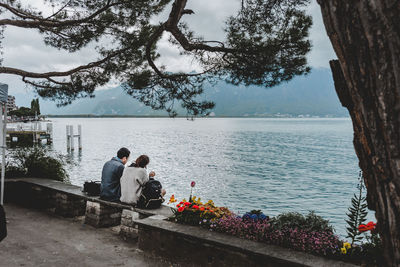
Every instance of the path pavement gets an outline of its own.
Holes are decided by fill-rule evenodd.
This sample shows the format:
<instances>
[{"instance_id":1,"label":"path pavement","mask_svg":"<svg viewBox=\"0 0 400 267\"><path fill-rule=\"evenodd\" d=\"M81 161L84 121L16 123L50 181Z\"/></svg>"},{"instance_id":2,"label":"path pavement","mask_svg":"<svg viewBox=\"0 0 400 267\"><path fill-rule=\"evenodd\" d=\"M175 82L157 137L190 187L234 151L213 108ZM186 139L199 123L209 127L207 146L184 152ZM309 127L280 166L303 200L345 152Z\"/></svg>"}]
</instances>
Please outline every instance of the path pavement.
<instances>
[{"instance_id":1,"label":"path pavement","mask_svg":"<svg viewBox=\"0 0 400 267\"><path fill-rule=\"evenodd\" d=\"M137 244L125 242L120 238L115 230L110 229L97 229L82 223L82 219L67 219L43 212L24 208L13 204L6 204L5 207L8 223L7 225L8 235L0 244L0 267L27 266L59 266L63 267L72 266L153 266L168 266L167 263L147 257L137 250Z\"/></svg>"}]
</instances>

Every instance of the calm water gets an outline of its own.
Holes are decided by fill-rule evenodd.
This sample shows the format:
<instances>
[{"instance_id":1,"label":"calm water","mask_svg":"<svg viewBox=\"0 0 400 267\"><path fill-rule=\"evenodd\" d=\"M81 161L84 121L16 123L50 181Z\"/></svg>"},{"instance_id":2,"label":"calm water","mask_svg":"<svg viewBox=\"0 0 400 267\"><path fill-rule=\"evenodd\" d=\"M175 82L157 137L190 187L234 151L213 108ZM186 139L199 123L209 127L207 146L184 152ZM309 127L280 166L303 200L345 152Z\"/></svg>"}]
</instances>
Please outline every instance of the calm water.
<instances>
[{"instance_id":1,"label":"calm water","mask_svg":"<svg viewBox=\"0 0 400 267\"><path fill-rule=\"evenodd\" d=\"M82 125L83 137L83 149L80 154L77 150L71 155L78 164L69 167L71 184L82 185L85 180L100 180L102 165L113 156L120 147L125 146L131 150L130 162L141 154L147 154L151 160L148 169L156 172L158 178L167 190L167 196L174 194L179 199L190 196L190 181L196 181L194 195L199 196L204 200L213 199L217 205L226 206L240 214L253 209L262 209L266 214L273 215L288 211L297 211L303 213L313 210L318 214L330 220L340 234L344 233L345 214L351 198L356 189L358 172L358 160L355 154L352 143L353 134L351 119L256 119L218 118L189 121L185 119L155 118L129 118L52 119L54 130L54 148L58 151L66 154L66 124L73 124L76 132L78 123Z\"/></svg>"}]
</instances>

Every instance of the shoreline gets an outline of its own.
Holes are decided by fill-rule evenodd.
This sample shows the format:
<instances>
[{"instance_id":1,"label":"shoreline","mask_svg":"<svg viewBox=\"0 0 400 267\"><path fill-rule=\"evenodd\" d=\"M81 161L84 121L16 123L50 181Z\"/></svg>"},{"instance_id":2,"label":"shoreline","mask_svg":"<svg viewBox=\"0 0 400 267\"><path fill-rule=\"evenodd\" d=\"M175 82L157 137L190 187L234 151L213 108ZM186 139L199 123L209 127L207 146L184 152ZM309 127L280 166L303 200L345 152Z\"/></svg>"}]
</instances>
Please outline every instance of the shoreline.
<instances>
[{"instance_id":1,"label":"shoreline","mask_svg":"<svg viewBox=\"0 0 400 267\"><path fill-rule=\"evenodd\" d=\"M88 114L66 115L53 115L44 115L48 118L185 118L191 121L192 117L188 116L175 116L177 117L150 115L100 115ZM250 119L259 118L283 119L342 119L350 119L349 115L345 117L335 116L308 116L304 115L294 116L276 116L270 115L272 116L216 116L196 117L192 119L201 119L205 118L209 119L218 118L252 118Z\"/></svg>"}]
</instances>

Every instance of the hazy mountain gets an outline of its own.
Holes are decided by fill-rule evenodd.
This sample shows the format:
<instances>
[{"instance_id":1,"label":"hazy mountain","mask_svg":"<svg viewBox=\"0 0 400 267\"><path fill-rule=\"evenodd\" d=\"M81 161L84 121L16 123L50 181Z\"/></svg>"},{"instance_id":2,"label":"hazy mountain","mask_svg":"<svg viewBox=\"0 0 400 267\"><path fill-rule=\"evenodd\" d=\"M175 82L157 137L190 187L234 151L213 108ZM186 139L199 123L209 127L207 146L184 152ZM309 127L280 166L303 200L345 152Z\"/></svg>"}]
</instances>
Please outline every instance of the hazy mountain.
<instances>
[{"instance_id":1,"label":"hazy mountain","mask_svg":"<svg viewBox=\"0 0 400 267\"><path fill-rule=\"evenodd\" d=\"M295 116L308 114L314 116L348 116L347 110L341 107L334 88L330 70L322 68L320 69L314 69L309 75L296 78L290 82L273 88L267 89L260 87L251 86L247 87L240 86L238 87L222 82L214 86L207 86L205 90L205 94L199 98L215 101L216 105L213 111L216 116L266 116L276 114L289 114ZM52 114L57 115L66 114L70 115L83 114L108 115L108 114L125 115L167 115L162 111L154 111L135 100L124 92L120 87L107 90L101 90L96 92L96 97L91 99L81 99L66 107L61 108L57 108L53 102L40 100L42 114ZM179 108L178 111L181 115L185 115L185 112Z\"/></svg>"}]
</instances>

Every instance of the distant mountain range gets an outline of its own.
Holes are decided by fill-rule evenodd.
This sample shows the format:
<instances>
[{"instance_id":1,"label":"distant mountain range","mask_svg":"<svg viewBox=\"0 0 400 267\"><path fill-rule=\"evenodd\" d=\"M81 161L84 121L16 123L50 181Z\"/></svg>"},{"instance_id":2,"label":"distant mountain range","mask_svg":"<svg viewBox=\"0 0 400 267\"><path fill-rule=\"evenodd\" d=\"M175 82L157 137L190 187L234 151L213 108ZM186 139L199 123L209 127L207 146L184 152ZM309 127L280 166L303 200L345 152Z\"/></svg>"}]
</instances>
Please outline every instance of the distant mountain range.
<instances>
[{"instance_id":1,"label":"distant mountain range","mask_svg":"<svg viewBox=\"0 0 400 267\"><path fill-rule=\"evenodd\" d=\"M276 87L267 89L261 87L251 86L247 87L241 86L235 86L222 82L214 86L206 86L204 95L200 98L210 100L216 103L216 107L212 110L213 115L220 116L324 116L341 117L348 116L347 110L341 106L335 91L330 70L325 68L313 69L309 75L305 76L297 77L288 83L282 84ZM42 114L63 115L91 114L96 115L120 115L157 116L168 115L163 111L154 111L144 105L125 93L120 87L104 90L100 90L96 92L96 97L77 100L70 105L62 108L57 108L53 102L41 100L40 103ZM179 115L186 115L185 111L181 108L177 107ZM20 97L16 95L17 100Z\"/></svg>"}]
</instances>

